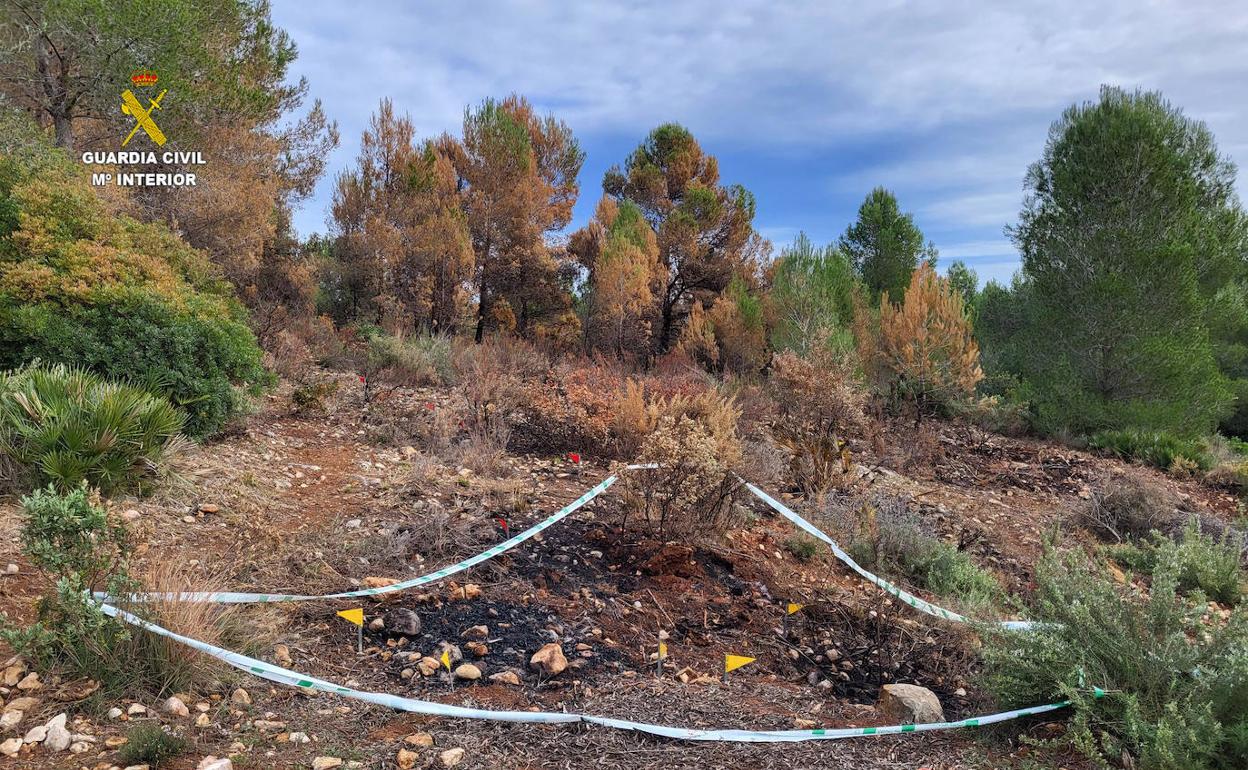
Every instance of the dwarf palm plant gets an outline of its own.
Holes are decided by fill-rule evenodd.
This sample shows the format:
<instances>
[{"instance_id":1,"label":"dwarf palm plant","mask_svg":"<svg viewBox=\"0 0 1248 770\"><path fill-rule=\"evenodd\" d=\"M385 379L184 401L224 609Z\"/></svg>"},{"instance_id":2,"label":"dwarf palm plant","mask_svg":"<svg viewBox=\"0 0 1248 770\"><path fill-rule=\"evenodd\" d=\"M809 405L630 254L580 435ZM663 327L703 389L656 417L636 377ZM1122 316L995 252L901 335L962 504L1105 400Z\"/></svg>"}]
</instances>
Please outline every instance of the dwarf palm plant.
<instances>
[{"instance_id":1,"label":"dwarf palm plant","mask_svg":"<svg viewBox=\"0 0 1248 770\"><path fill-rule=\"evenodd\" d=\"M51 483L67 490L85 481L105 492L121 489L143 490L152 481L161 460L177 440L185 417L166 400L131 385L107 381L85 369L59 365L34 365L0 375L0 451L40 485Z\"/></svg>"}]
</instances>

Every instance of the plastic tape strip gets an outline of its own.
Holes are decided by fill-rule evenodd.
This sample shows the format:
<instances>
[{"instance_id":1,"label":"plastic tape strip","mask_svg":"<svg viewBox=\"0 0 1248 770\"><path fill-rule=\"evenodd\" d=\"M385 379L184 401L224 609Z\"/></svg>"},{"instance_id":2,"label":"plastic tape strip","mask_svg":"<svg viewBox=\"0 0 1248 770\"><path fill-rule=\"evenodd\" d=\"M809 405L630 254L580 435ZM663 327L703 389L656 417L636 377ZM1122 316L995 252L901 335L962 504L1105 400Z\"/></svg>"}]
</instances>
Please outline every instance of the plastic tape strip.
<instances>
[{"instance_id":1,"label":"plastic tape strip","mask_svg":"<svg viewBox=\"0 0 1248 770\"><path fill-rule=\"evenodd\" d=\"M868 581L914 608L929 615L960 623L975 623L979 622L929 602L906 591L860 566L829 536L795 512L754 485L747 482L746 486L755 495L784 517L809 534L829 545L835 557ZM1039 624L1032 621L1009 621L989 621L1009 630L1027 631L1035 629Z\"/></svg>"},{"instance_id":2,"label":"plastic tape strip","mask_svg":"<svg viewBox=\"0 0 1248 770\"><path fill-rule=\"evenodd\" d=\"M233 604L329 600L376 596L400 591L437 581L506 552L568 516L601 494L617 481L618 477L613 474L557 512L514 536L484 551L457 563L427 574L391 585L323 595L299 595L233 592L191 592L156 594L137 594L126 597L127 601L140 602L158 599L168 601L190 601ZM97 592L95 598L105 601L114 601L114 597Z\"/></svg>"},{"instance_id":3,"label":"plastic tape strip","mask_svg":"<svg viewBox=\"0 0 1248 770\"><path fill-rule=\"evenodd\" d=\"M871 727L791 730L755 730L733 729L705 730L674 727L573 713L486 710L449 705L388 694L353 689L283 668L191 638L183 636L107 604L102 604L103 612L152 633L172 639L260 678L289 686L326 692L403 711L444 717L530 723L587 723L617 729L631 730L679 740L741 742L793 742L945 730L988 725L1052 711L1069 706L1069 700L1028 708L1011 710L952 722Z\"/></svg>"}]
</instances>

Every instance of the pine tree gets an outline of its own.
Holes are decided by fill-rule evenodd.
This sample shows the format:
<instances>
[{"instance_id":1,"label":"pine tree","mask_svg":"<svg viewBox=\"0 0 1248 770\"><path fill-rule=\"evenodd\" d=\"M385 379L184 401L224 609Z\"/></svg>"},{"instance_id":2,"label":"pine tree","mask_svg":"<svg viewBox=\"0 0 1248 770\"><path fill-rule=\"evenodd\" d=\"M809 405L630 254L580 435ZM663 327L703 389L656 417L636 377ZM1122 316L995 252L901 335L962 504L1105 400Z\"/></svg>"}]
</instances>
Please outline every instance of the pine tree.
<instances>
[{"instance_id":1,"label":"pine tree","mask_svg":"<svg viewBox=\"0 0 1248 770\"><path fill-rule=\"evenodd\" d=\"M1187 118L1158 94L1104 87L1098 101L1072 106L1053 124L1042 158L1030 167L1026 180L1029 194L1017 226L1009 230L1022 256L1022 273L1028 304L1025 330L1011 342L1026 353L1011 356L1036 391L1036 407L1042 428L1087 432L1105 428L1134 427L1196 434L1211 431L1232 397L1215 361L1204 302L1241 267L1247 253L1243 213L1233 193L1234 167L1220 154L1206 125Z\"/></svg>"},{"instance_id":2,"label":"pine tree","mask_svg":"<svg viewBox=\"0 0 1248 770\"><path fill-rule=\"evenodd\" d=\"M902 212L893 193L882 187L876 187L866 198L859 209L856 221L840 238L839 247L850 259L874 299L886 291L899 298L910 283L911 275L921 261L935 267L937 252L933 244L926 242L922 233L914 223L912 214Z\"/></svg>"}]
</instances>

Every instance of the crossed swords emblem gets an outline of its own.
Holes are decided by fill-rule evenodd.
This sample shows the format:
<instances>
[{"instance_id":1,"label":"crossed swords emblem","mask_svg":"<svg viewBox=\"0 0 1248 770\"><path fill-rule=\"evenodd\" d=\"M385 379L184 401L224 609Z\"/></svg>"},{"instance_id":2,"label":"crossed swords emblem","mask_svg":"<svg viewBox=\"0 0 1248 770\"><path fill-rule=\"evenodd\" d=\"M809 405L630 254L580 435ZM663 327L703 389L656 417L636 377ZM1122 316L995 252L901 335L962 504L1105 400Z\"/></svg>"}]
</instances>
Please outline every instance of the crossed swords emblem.
<instances>
[{"instance_id":1,"label":"crossed swords emblem","mask_svg":"<svg viewBox=\"0 0 1248 770\"><path fill-rule=\"evenodd\" d=\"M159 146L163 146L166 141L166 137L151 116L154 111L161 108L160 103L166 94L167 89L161 91L155 99L150 100L147 108L143 107L130 89L122 91L122 104L121 111L133 117L136 121L135 125L121 145L123 147L131 140L140 129L144 130L151 139Z\"/></svg>"}]
</instances>

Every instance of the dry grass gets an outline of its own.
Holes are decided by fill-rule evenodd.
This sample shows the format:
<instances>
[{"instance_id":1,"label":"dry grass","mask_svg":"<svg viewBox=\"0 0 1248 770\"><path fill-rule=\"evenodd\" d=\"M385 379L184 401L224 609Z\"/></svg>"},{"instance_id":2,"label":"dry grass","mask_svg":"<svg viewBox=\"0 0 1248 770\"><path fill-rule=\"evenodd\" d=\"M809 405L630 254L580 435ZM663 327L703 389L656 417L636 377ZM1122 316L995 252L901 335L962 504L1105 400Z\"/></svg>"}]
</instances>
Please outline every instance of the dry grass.
<instances>
[{"instance_id":1,"label":"dry grass","mask_svg":"<svg viewBox=\"0 0 1248 770\"><path fill-rule=\"evenodd\" d=\"M144 687L161 694L193 689L219 678L228 668L224 664L171 639L135 629L129 641L117 650L119 666L132 665L143 672ZM169 598L139 603L132 602L123 604L127 610L153 623L185 636L229 649L236 649L245 641L250 647L258 642L253 629L243 627L238 607L200 601L176 601ZM224 590L226 585L224 573L199 570L168 560L159 560L149 566L141 581L145 591L161 594Z\"/></svg>"}]
</instances>

